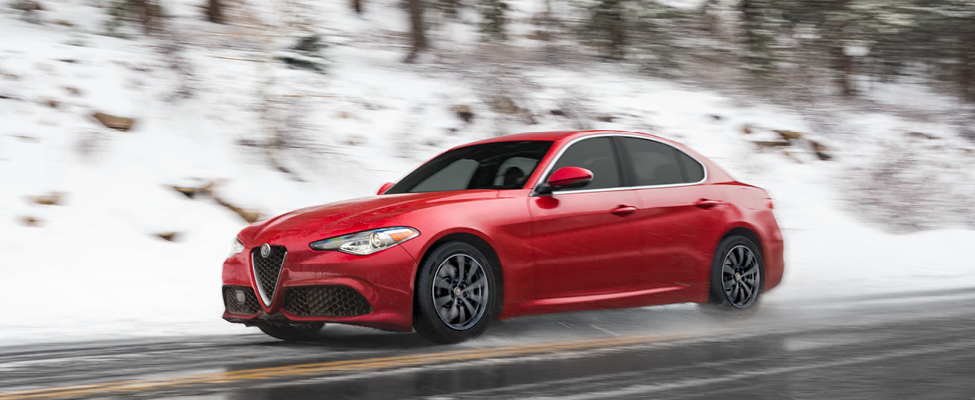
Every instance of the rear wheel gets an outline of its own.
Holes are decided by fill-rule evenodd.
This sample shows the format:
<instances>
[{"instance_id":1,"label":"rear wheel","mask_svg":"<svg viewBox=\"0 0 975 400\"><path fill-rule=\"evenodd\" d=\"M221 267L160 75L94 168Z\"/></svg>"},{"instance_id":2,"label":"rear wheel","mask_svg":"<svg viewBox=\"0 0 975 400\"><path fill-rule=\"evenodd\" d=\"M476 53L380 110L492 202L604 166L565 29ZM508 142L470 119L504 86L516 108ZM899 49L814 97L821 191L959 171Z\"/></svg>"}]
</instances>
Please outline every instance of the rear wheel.
<instances>
[{"instance_id":1,"label":"rear wheel","mask_svg":"<svg viewBox=\"0 0 975 400\"><path fill-rule=\"evenodd\" d=\"M478 336L483 333L497 309L497 283L494 269L485 256L475 247L463 242L449 242L434 248L419 269L415 291L414 326L417 332L425 338L436 343L449 344L461 342Z\"/></svg>"},{"instance_id":2,"label":"rear wheel","mask_svg":"<svg viewBox=\"0 0 975 400\"><path fill-rule=\"evenodd\" d=\"M760 250L756 244L746 237L739 235L732 235L721 241L715 254L712 266L710 286L710 301L704 308L727 310L745 310L754 309L762 292L764 280L764 265Z\"/></svg>"},{"instance_id":3,"label":"rear wheel","mask_svg":"<svg viewBox=\"0 0 975 400\"><path fill-rule=\"evenodd\" d=\"M287 341L307 340L315 337L317 333L321 330L324 325L322 322L266 322L259 325L259 328L266 334L275 338Z\"/></svg>"}]
</instances>

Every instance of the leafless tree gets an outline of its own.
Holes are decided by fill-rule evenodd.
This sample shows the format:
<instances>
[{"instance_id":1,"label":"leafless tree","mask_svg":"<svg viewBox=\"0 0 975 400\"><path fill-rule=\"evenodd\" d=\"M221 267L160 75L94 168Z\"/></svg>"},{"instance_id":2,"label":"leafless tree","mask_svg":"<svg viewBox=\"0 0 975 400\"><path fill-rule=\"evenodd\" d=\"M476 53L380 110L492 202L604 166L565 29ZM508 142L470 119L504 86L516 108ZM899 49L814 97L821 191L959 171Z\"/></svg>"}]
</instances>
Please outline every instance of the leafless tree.
<instances>
[{"instance_id":1,"label":"leafless tree","mask_svg":"<svg viewBox=\"0 0 975 400\"><path fill-rule=\"evenodd\" d=\"M856 94L856 87L852 77L855 65L852 55L848 55L845 47L847 43L847 32L850 28L850 22L851 14L849 10L850 0L834 0L832 7L834 11L828 20L826 27L823 31L828 41L829 50L830 68L835 71L837 82L844 96L852 96Z\"/></svg>"},{"instance_id":2,"label":"leafless tree","mask_svg":"<svg viewBox=\"0 0 975 400\"><path fill-rule=\"evenodd\" d=\"M154 32L159 27L160 19L162 15L161 10L156 1L152 0L134 0L133 4L138 13L138 17L144 32L148 34Z\"/></svg>"},{"instance_id":3,"label":"leafless tree","mask_svg":"<svg viewBox=\"0 0 975 400\"><path fill-rule=\"evenodd\" d=\"M408 10L410 15L412 47L410 54L406 58L405 62L409 63L413 62L420 53L428 49L428 45L425 30L423 15L425 6L422 0L408 0Z\"/></svg>"},{"instance_id":4,"label":"leafless tree","mask_svg":"<svg viewBox=\"0 0 975 400\"><path fill-rule=\"evenodd\" d=\"M959 79L962 89L964 98L970 102L975 103L975 15L968 17L969 23L965 25L965 31L962 36L960 54L960 74Z\"/></svg>"},{"instance_id":5,"label":"leafless tree","mask_svg":"<svg viewBox=\"0 0 975 400\"><path fill-rule=\"evenodd\" d=\"M207 17L210 22L219 23L223 23L224 21L222 0L208 0L207 10Z\"/></svg>"}]
</instances>

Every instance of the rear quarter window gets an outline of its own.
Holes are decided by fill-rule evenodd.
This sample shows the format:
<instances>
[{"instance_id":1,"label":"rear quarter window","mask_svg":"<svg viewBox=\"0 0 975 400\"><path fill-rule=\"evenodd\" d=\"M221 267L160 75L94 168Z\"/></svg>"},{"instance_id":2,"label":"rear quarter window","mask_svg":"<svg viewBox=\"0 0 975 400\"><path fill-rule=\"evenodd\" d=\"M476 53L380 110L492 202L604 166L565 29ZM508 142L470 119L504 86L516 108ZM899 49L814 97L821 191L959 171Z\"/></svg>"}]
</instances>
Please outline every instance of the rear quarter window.
<instances>
[{"instance_id":1,"label":"rear quarter window","mask_svg":"<svg viewBox=\"0 0 975 400\"><path fill-rule=\"evenodd\" d=\"M690 156L676 148L667 144L648 139L629 137L622 137L622 146L626 151L629 165L634 175L634 185L639 186L653 186L697 183L704 179L705 174L704 167Z\"/></svg>"},{"instance_id":2,"label":"rear quarter window","mask_svg":"<svg viewBox=\"0 0 975 400\"><path fill-rule=\"evenodd\" d=\"M682 151L677 150L679 160L680 160L687 174L687 178L690 183L699 182L705 178L705 171L703 165Z\"/></svg>"}]
</instances>

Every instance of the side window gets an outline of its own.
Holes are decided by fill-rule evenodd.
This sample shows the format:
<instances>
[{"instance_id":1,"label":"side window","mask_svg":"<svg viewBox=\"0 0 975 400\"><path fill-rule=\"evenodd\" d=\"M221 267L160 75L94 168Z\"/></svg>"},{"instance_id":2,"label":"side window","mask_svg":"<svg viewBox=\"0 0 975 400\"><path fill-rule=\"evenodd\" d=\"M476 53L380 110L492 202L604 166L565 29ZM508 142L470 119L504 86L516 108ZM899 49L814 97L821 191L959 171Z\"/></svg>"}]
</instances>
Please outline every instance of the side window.
<instances>
[{"instance_id":1,"label":"side window","mask_svg":"<svg viewBox=\"0 0 975 400\"><path fill-rule=\"evenodd\" d=\"M550 174L559 169L568 166L573 166L587 169L593 173L593 180L589 185L576 190L588 190L621 187L621 177L618 160L610 137L598 137L583 140L572 145L564 152L551 170Z\"/></svg>"},{"instance_id":2,"label":"side window","mask_svg":"<svg viewBox=\"0 0 975 400\"><path fill-rule=\"evenodd\" d=\"M493 185L496 187L521 187L528 178L528 174L532 172L538 164L538 160L524 157L511 157L501 163L494 178Z\"/></svg>"},{"instance_id":3,"label":"side window","mask_svg":"<svg viewBox=\"0 0 975 400\"><path fill-rule=\"evenodd\" d=\"M443 191L462 190L467 189L469 183L475 171L479 165L477 161L469 159L461 159L456 161L430 176L412 188L411 192L430 192Z\"/></svg>"},{"instance_id":4,"label":"side window","mask_svg":"<svg viewBox=\"0 0 975 400\"><path fill-rule=\"evenodd\" d=\"M622 140L634 172L635 186L645 186L690 183L697 182L704 178L704 171L702 166L690 157L673 147L656 141L629 137L624 137Z\"/></svg>"}]
</instances>

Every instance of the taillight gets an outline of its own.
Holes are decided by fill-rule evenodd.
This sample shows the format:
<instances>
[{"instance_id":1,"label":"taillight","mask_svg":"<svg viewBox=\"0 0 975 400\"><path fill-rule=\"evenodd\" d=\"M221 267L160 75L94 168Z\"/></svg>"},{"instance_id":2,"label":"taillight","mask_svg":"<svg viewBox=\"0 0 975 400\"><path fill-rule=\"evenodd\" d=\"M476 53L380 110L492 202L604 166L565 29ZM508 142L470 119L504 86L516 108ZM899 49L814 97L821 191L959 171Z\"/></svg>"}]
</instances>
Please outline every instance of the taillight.
<instances>
[{"instance_id":1,"label":"taillight","mask_svg":"<svg viewBox=\"0 0 975 400\"><path fill-rule=\"evenodd\" d=\"M767 200L767 205L769 209L774 209L774 201L770 198L768 199Z\"/></svg>"}]
</instances>

